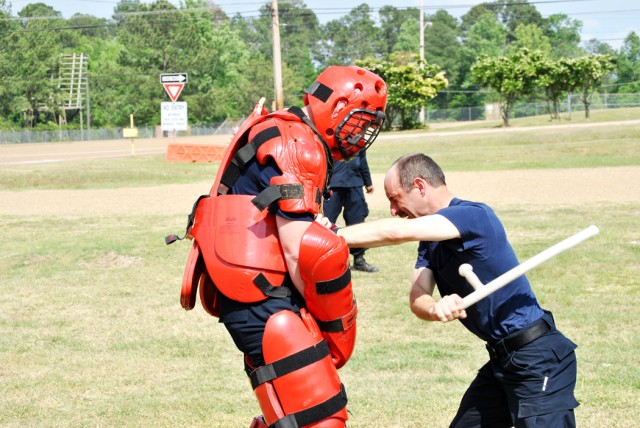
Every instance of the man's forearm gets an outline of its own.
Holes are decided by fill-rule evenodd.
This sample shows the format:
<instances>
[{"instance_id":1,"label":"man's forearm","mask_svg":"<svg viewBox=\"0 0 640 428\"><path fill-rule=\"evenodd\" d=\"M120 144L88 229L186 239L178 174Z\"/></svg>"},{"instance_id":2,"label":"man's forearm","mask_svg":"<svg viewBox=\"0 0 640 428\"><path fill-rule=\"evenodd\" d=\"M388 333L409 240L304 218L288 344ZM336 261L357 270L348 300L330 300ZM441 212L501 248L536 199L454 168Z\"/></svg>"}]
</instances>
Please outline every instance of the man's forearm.
<instances>
[{"instance_id":1,"label":"man's forearm","mask_svg":"<svg viewBox=\"0 0 640 428\"><path fill-rule=\"evenodd\" d=\"M403 242L397 233L400 223L406 221L402 219L391 218L372 221L341 228L336 233L345 239L349 247L358 248L368 248L399 244Z\"/></svg>"}]
</instances>

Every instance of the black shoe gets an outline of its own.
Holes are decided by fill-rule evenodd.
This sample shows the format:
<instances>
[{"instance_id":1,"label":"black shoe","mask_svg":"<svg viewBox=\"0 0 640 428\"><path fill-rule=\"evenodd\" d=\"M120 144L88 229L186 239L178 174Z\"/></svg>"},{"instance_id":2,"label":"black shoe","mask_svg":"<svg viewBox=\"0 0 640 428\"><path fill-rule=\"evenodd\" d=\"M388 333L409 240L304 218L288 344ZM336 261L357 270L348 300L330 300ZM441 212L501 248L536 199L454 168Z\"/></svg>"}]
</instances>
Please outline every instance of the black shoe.
<instances>
[{"instance_id":1,"label":"black shoe","mask_svg":"<svg viewBox=\"0 0 640 428\"><path fill-rule=\"evenodd\" d=\"M367 263L363 256L359 256L354 259L353 269L360 271L372 273L378 272L379 270L378 268Z\"/></svg>"}]
</instances>

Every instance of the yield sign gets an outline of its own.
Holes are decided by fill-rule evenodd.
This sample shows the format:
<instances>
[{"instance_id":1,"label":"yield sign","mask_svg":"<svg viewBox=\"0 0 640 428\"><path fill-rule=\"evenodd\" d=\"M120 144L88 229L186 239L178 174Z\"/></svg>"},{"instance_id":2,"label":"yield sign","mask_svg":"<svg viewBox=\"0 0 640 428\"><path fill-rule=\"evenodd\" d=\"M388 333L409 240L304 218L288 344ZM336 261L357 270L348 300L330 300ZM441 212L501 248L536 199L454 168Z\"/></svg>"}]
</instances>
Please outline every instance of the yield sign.
<instances>
[{"instance_id":1,"label":"yield sign","mask_svg":"<svg viewBox=\"0 0 640 428\"><path fill-rule=\"evenodd\" d=\"M165 90L173 102L176 102L181 92L185 85L184 83L163 83Z\"/></svg>"}]
</instances>

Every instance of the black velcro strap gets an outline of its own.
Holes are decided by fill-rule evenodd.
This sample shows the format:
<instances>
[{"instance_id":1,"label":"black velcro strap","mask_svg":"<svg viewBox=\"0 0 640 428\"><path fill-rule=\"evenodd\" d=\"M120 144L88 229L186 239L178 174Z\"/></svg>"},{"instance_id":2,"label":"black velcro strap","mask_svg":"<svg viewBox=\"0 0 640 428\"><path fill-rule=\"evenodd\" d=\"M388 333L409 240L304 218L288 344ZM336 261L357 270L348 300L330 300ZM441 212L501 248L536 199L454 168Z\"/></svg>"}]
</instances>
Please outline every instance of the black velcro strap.
<instances>
[{"instance_id":1,"label":"black velcro strap","mask_svg":"<svg viewBox=\"0 0 640 428\"><path fill-rule=\"evenodd\" d=\"M261 273L254 278L253 282L260 290L265 296L276 298L285 298L291 296L291 290L284 286L275 286L269 282L267 278Z\"/></svg>"},{"instance_id":2,"label":"black velcro strap","mask_svg":"<svg viewBox=\"0 0 640 428\"><path fill-rule=\"evenodd\" d=\"M317 320L317 324L322 332L333 333L341 332L345 330L343 323L342 318L330 321L323 321Z\"/></svg>"},{"instance_id":3,"label":"black velcro strap","mask_svg":"<svg viewBox=\"0 0 640 428\"><path fill-rule=\"evenodd\" d=\"M260 385L310 365L330 355L330 351L326 342L323 340L315 345L307 348L269 364L259 367L250 374L251 383L254 390Z\"/></svg>"},{"instance_id":4,"label":"black velcro strap","mask_svg":"<svg viewBox=\"0 0 640 428\"><path fill-rule=\"evenodd\" d=\"M309 425L315 422L323 420L331 416L346 407L348 401L344 385L341 384L341 389L337 394L326 401L310 408L288 415L272 424L269 428L296 428Z\"/></svg>"},{"instance_id":5,"label":"black velcro strap","mask_svg":"<svg viewBox=\"0 0 640 428\"><path fill-rule=\"evenodd\" d=\"M268 207L272 203L279 200L298 199L304 199L304 187L300 184L283 184L281 185L272 185L261 192L256 197L252 199L252 203L261 211Z\"/></svg>"},{"instance_id":6,"label":"black velcro strap","mask_svg":"<svg viewBox=\"0 0 640 428\"><path fill-rule=\"evenodd\" d=\"M342 275L338 277L328 281L320 281L316 283L316 290L318 295L324 295L334 293L339 291L345 288L351 281L351 272L348 268Z\"/></svg>"},{"instance_id":7,"label":"black velcro strap","mask_svg":"<svg viewBox=\"0 0 640 428\"><path fill-rule=\"evenodd\" d=\"M351 328L352 328L356 320L357 315L358 311L357 307L357 303L354 298L352 309L348 313L341 317L333 320L329 321L316 320L319 328L322 332L333 333L346 331Z\"/></svg>"},{"instance_id":8,"label":"black velcro strap","mask_svg":"<svg viewBox=\"0 0 640 428\"><path fill-rule=\"evenodd\" d=\"M271 139L276 137L281 136L281 134L277 126L272 126L274 127L267 128L261 131L255 135L251 142L251 144L255 146L256 152L260 146L267 141Z\"/></svg>"},{"instance_id":9,"label":"black velcro strap","mask_svg":"<svg viewBox=\"0 0 640 428\"><path fill-rule=\"evenodd\" d=\"M262 131L255 135L251 142L245 145L236 152L223 174L220 181L221 184L218 190L218 194L226 194L228 191L235 183L241 175L242 171L247 163L254 158L260 146L270 139L277 137L281 135L277 126L273 126Z\"/></svg>"},{"instance_id":10,"label":"black velcro strap","mask_svg":"<svg viewBox=\"0 0 640 428\"><path fill-rule=\"evenodd\" d=\"M250 143L246 145L237 151L234 157L232 162L237 165L242 170L248 162L255 157L257 151L257 147Z\"/></svg>"},{"instance_id":11,"label":"black velcro strap","mask_svg":"<svg viewBox=\"0 0 640 428\"><path fill-rule=\"evenodd\" d=\"M307 89L306 93L311 95L323 102L326 102L334 91L332 89L318 81L316 81Z\"/></svg>"},{"instance_id":12,"label":"black velcro strap","mask_svg":"<svg viewBox=\"0 0 640 428\"><path fill-rule=\"evenodd\" d=\"M225 170L221 178L220 185L218 188L218 194L223 195L228 193L228 192L238 179L242 172L238 165L232 161Z\"/></svg>"},{"instance_id":13,"label":"black velcro strap","mask_svg":"<svg viewBox=\"0 0 640 428\"><path fill-rule=\"evenodd\" d=\"M294 199L304 199L304 189L302 184L283 184L278 186L283 200Z\"/></svg>"},{"instance_id":14,"label":"black velcro strap","mask_svg":"<svg viewBox=\"0 0 640 428\"><path fill-rule=\"evenodd\" d=\"M272 185L267 188L261 192L256 197L252 199L252 203L261 211L262 211L266 208L272 203L282 198L280 191L279 186L275 185Z\"/></svg>"},{"instance_id":15,"label":"black velcro strap","mask_svg":"<svg viewBox=\"0 0 640 428\"><path fill-rule=\"evenodd\" d=\"M167 245L171 244L176 241L185 239L190 232L194 222L195 218L196 212L198 205L202 199L210 197L209 193L198 197L193 206L191 212L188 216L187 226L186 227L185 234L181 237L175 234L171 234L165 237L165 244Z\"/></svg>"}]
</instances>

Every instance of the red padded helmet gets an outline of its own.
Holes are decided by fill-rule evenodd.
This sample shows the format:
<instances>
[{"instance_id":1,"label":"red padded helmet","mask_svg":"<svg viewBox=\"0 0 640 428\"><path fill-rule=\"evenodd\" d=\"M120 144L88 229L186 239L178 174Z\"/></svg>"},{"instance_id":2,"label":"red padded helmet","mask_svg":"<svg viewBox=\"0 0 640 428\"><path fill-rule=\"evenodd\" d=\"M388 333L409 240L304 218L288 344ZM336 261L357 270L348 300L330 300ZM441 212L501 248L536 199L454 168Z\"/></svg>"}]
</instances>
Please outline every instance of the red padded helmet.
<instances>
[{"instance_id":1,"label":"red padded helmet","mask_svg":"<svg viewBox=\"0 0 640 428\"><path fill-rule=\"evenodd\" d=\"M387 87L384 81L378 75L357 66L331 66L320 74L304 95L304 103L311 119L319 132L329 147L335 160L349 160L368 148L376 138L386 117L384 113L387 97Z\"/></svg>"}]
</instances>

